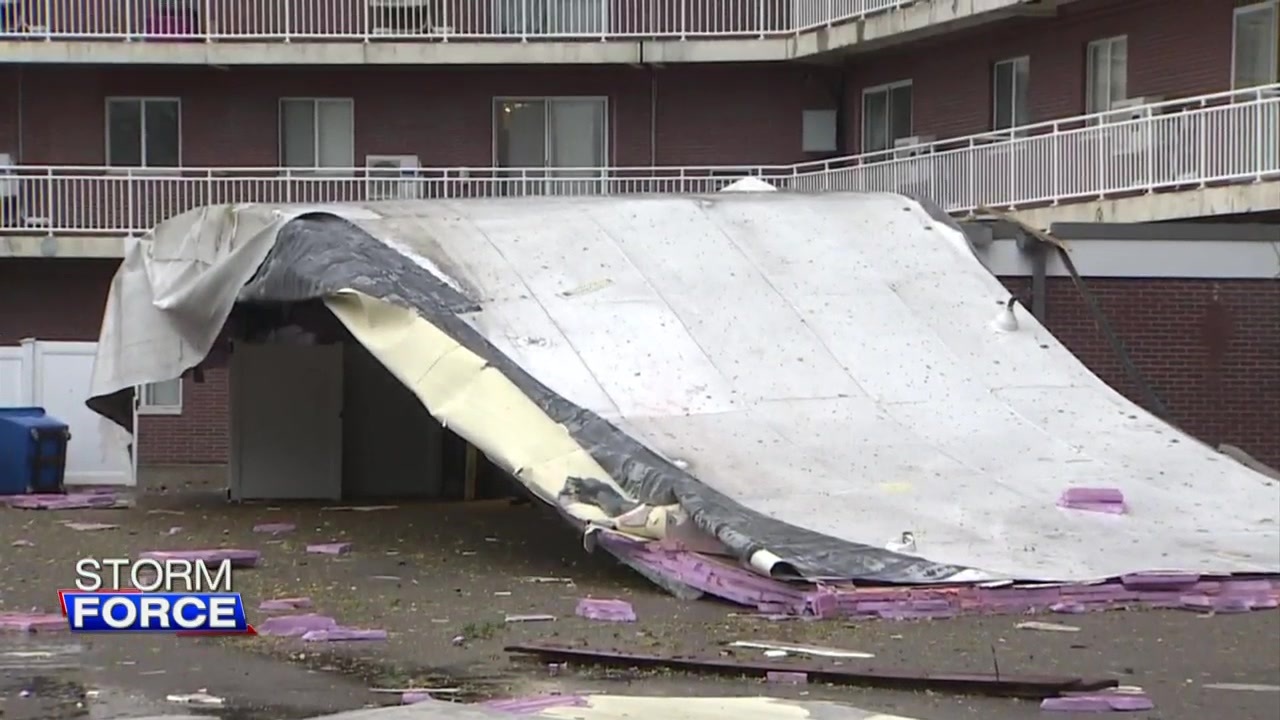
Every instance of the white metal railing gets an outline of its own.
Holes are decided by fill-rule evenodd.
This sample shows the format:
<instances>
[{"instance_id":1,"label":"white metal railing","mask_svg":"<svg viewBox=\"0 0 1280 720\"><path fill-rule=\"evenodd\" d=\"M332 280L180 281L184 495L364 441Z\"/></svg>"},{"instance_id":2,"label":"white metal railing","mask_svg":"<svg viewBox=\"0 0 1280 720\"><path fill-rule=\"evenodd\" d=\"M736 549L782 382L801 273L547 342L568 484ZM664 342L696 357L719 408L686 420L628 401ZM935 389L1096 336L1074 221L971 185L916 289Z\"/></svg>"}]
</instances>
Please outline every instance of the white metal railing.
<instances>
[{"instance_id":1,"label":"white metal railing","mask_svg":"<svg viewBox=\"0 0 1280 720\"><path fill-rule=\"evenodd\" d=\"M727 36L782 36L855 20L925 0L273 0L0 0L0 39L120 39L232 41L301 40L354 41L448 39L541 39L677 38Z\"/></svg>"},{"instance_id":2,"label":"white metal railing","mask_svg":"<svg viewBox=\"0 0 1280 720\"><path fill-rule=\"evenodd\" d=\"M563 169L428 168L403 172L395 178L370 177L365 169L290 170L278 168L132 169L60 166L0 168L0 234L96 234L141 233L166 218L202 205L245 202L307 204L380 200L560 195L713 192L740 178L754 175L786 191L879 191L909 193L927 197L951 212L965 212L983 204L995 207L1056 203L1219 183L1280 179L1280 84L1247 91L1210 95L1130 109L1118 114L1084 116L890 151L788 166L605 168Z\"/></svg>"}]
</instances>

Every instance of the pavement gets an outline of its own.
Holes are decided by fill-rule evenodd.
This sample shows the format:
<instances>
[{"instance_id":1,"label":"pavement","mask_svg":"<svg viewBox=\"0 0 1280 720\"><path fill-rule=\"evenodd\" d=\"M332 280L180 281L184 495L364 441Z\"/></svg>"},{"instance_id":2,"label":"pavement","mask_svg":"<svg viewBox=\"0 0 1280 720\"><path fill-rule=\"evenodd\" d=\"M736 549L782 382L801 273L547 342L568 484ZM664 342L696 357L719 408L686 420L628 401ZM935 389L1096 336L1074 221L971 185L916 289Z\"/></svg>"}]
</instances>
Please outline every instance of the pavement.
<instances>
[{"instance_id":1,"label":"pavement","mask_svg":"<svg viewBox=\"0 0 1280 720\"><path fill-rule=\"evenodd\" d=\"M370 689L453 686L468 703L511 697L580 695L607 706L549 708L537 716L611 720L623 713L666 716L662 720L700 720L714 703L729 703L712 716L865 719L880 714L924 720L1017 720L1046 717L1035 702L822 685L788 686L748 679L699 677L675 673L602 670L577 665L552 675L545 665L518 660L503 652L503 645L541 640L606 649L715 658L763 659L759 652L725 647L732 640L777 641L823 645L873 653L876 668L961 672L1000 672L1102 677L1145 688L1157 709L1128 715L1163 720L1276 720L1280 715L1280 692L1259 687L1280 688L1280 611L1208 616L1186 611L1135 611L1041 618L1078 627L1073 633L1017 629L1021 616L964 617L937 621L775 621L714 601L680 602L603 556L583 554L579 538L535 505L411 503L381 512L326 512L314 505L231 505L208 496L172 493L143 496L132 510L26 511L0 509L0 610L56 610L55 589L70 582L76 557L123 556L142 550L246 545L263 550L263 565L234 578L250 607L267 598L310 594L321 611L351 625L386 628L392 635L385 643L308 644L269 638L196 639L146 636L76 636L58 632L30 636L0 633L0 720L42 720L77 717L104 720L217 716L223 720L390 720L495 718L477 705L443 702L379 709L399 699ZM634 605L639 620L622 626L574 617L573 606L584 596L622 598ZM192 708L167 702L168 695L200 690L225 698L222 708ZM342 558L307 555L307 542L352 541L353 551ZM545 623L502 623L506 613L552 613L559 619ZM255 523L294 522L297 531L277 536L251 532ZM77 532L65 524L72 520L119 524L116 530ZM769 661L786 671L798 662L790 657ZM659 711L634 703L674 701ZM565 582L525 582L526 577L555 577Z\"/></svg>"}]
</instances>

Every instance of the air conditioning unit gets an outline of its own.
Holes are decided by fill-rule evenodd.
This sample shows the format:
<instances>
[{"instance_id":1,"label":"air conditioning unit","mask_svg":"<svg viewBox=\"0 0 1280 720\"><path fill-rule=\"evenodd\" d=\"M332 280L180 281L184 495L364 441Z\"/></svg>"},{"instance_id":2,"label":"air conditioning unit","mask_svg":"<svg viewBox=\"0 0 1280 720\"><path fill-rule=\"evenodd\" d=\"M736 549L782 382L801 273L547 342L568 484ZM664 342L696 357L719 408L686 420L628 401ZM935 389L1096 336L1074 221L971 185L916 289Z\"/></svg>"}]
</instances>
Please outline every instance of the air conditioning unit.
<instances>
[{"instance_id":1,"label":"air conditioning unit","mask_svg":"<svg viewBox=\"0 0 1280 720\"><path fill-rule=\"evenodd\" d=\"M919 135L900 138L894 141L894 159L904 159L932 153L933 149L932 144L937 141L935 135Z\"/></svg>"},{"instance_id":2,"label":"air conditioning unit","mask_svg":"<svg viewBox=\"0 0 1280 720\"><path fill-rule=\"evenodd\" d=\"M1114 102L1111 109L1104 116L1104 123L1118 123L1139 120L1161 114L1164 107L1157 104L1163 102L1163 97L1149 96L1129 98Z\"/></svg>"},{"instance_id":3,"label":"air conditioning unit","mask_svg":"<svg viewBox=\"0 0 1280 720\"><path fill-rule=\"evenodd\" d=\"M429 7L431 0L366 0L367 3L370 33L384 35L419 35L431 28Z\"/></svg>"},{"instance_id":4,"label":"air conditioning unit","mask_svg":"<svg viewBox=\"0 0 1280 720\"><path fill-rule=\"evenodd\" d=\"M366 159L366 176L368 180L367 198L372 201L383 200L406 200L422 198L422 183L418 181L419 160L417 155L368 155Z\"/></svg>"}]
</instances>

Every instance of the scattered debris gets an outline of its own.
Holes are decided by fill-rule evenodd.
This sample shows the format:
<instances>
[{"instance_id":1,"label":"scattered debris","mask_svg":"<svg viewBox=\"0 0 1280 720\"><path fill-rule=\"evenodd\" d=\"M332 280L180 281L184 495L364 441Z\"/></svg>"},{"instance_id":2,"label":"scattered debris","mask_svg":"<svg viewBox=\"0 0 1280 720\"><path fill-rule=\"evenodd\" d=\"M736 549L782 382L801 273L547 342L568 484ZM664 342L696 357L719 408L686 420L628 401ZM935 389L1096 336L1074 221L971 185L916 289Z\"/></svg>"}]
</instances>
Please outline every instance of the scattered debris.
<instances>
[{"instance_id":1,"label":"scattered debris","mask_svg":"<svg viewBox=\"0 0 1280 720\"><path fill-rule=\"evenodd\" d=\"M1244 683L1211 683L1202 686L1209 689L1236 691L1271 692L1280 692L1280 685Z\"/></svg>"},{"instance_id":2,"label":"scattered debris","mask_svg":"<svg viewBox=\"0 0 1280 720\"><path fill-rule=\"evenodd\" d=\"M368 506L332 506L322 507L320 511L368 512L397 509L398 505L372 505Z\"/></svg>"},{"instance_id":3,"label":"scattered debris","mask_svg":"<svg viewBox=\"0 0 1280 720\"><path fill-rule=\"evenodd\" d=\"M309 632L321 630L333 630L339 627L336 620L331 617L314 614L301 614L303 615L277 616L267 619L256 627L258 634L266 636L289 637L300 637Z\"/></svg>"},{"instance_id":4,"label":"scattered debris","mask_svg":"<svg viewBox=\"0 0 1280 720\"><path fill-rule=\"evenodd\" d=\"M181 526L172 526L166 531L161 534L167 536L172 536L177 534L181 532L184 528Z\"/></svg>"},{"instance_id":5,"label":"scattered debris","mask_svg":"<svg viewBox=\"0 0 1280 720\"><path fill-rule=\"evenodd\" d=\"M1015 626L1018 629L1042 631L1055 632L1079 632L1081 628L1074 626L1049 622L1033 621L1021 622Z\"/></svg>"},{"instance_id":6,"label":"scattered debris","mask_svg":"<svg viewBox=\"0 0 1280 720\"><path fill-rule=\"evenodd\" d=\"M588 705L587 698L576 695L543 695L529 697L492 700L480 703L480 707L518 715L534 715L549 709L559 707L584 707Z\"/></svg>"},{"instance_id":7,"label":"scattered debris","mask_svg":"<svg viewBox=\"0 0 1280 720\"><path fill-rule=\"evenodd\" d=\"M521 614L516 615L506 615L504 622L507 623L539 622L542 621L553 621L557 619L554 615L544 614Z\"/></svg>"},{"instance_id":8,"label":"scattered debris","mask_svg":"<svg viewBox=\"0 0 1280 720\"><path fill-rule=\"evenodd\" d=\"M1115 488L1097 488L1079 487L1067 489L1059 498L1057 504L1061 508L1111 514L1127 514L1127 506L1122 492Z\"/></svg>"},{"instance_id":9,"label":"scattered debris","mask_svg":"<svg viewBox=\"0 0 1280 720\"><path fill-rule=\"evenodd\" d=\"M337 555L348 554L353 544L349 542L334 542L329 543L311 544L306 547L306 552L314 554Z\"/></svg>"},{"instance_id":10,"label":"scattered debris","mask_svg":"<svg viewBox=\"0 0 1280 720\"><path fill-rule=\"evenodd\" d=\"M68 522L61 523L68 528L77 531L97 531L118 529L120 526L116 524L92 522Z\"/></svg>"},{"instance_id":11,"label":"scattered debris","mask_svg":"<svg viewBox=\"0 0 1280 720\"><path fill-rule=\"evenodd\" d=\"M296 525L292 523L266 523L253 526L252 530L256 533L261 533L278 534L290 532L296 530Z\"/></svg>"},{"instance_id":12,"label":"scattered debris","mask_svg":"<svg viewBox=\"0 0 1280 720\"><path fill-rule=\"evenodd\" d=\"M312 602L310 598L306 597L291 597L266 600L262 601L259 606L258 610L271 612L278 611L288 611L308 609L312 607Z\"/></svg>"},{"instance_id":13,"label":"scattered debris","mask_svg":"<svg viewBox=\"0 0 1280 720\"><path fill-rule=\"evenodd\" d=\"M1039 709L1046 711L1077 712L1124 712L1154 710L1154 704L1140 687L1125 686L1106 692L1067 694L1061 697L1044 698Z\"/></svg>"},{"instance_id":14,"label":"scattered debris","mask_svg":"<svg viewBox=\"0 0 1280 720\"><path fill-rule=\"evenodd\" d=\"M577 603L576 610L577 615L588 619L615 622L635 622L637 617L631 604L621 599L605 599L583 598Z\"/></svg>"},{"instance_id":15,"label":"scattered debris","mask_svg":"<svg viewBox=\"0 0 1280 720\"><path fill-rule=\"evenodd\" d=\"M229 560L233 568L247 568L256 567L261 557L259 551L228 548L216 548L212 549L176 551L149 551L139 554L139 559L152 559L160 561L173 560L203 561L210 564L219 563L224 560Z\"/></svg>"},{"instance_id":16,"label":"scattered debris","mask_svg":"<svg viewBox=\"0 0 1280 720\"><path fill-rule=\"evenodd\" d=\"M763 655L768 658L773 659L777 659L789 656L788 651L772 649L764 651Z\"/></svg>"},{"instance_id":17,"label":"scattered debris","mask_svg":"<svg viewBox=\"0 0 1280 720\"><path fill-rule=\"evenodd\" d=\"M132 501L107 492L61 493L40 493L6 496L3 501L11 508L18 509L45 510L101 509L132 508Z\"/></svg>"},{"instance_id":18,"label":"scattered debris","mask_svg":"<svg viewBox=\"0 0 1280 720\"><path fill-rule=\"evenodd\" d=\"M156 508L158 509L150 509L145 512L148 514L153 514L160 515L158 514L171 515L184 515L185 513L179 510L165 509Z\"/></svg>"},{"instance_id":19,"label":"scattered debris","mask_svg":"<svg viewBox=\"0 0 1280 720\"><path fill-rule=\"evenodd\" d=\"M1088 679L1066 676L1039 676L946 673L882 669L859 670L815 665L794 667L793 672L805 672L811 681L834 684L898 688L922 691L946 691L970 694L1041 699L1058 696L1068 692L1092 692L1120 685L1115 679ZM658 668L735 676L749 675L764 676L777 670L777 666L769 663L716 659L678 658L547 644L525 644L504 647L506 652L533 655L543 662L571 661L576 664L633 668Z\"/></svg>"},{"instance_id":20,"label":"scattered debris","mask_svg":"<svg viewBox=\"0 0 1280 720\"><path fill-rule=\"evenodd\" d=\"M829 647L777 642L735 641L728 644L733 647L790 652L818 657L837 658L851 658L864 659L875 658L874 654L863 652L846 650Z\"/></svg>"},{"instance_id":21,"label":"scattered debris","mask_svg":"<svg viewBox=\"0 0 1280 720\"><path fill-rule=\"evenodd\" d=\"M172 703L188 705L215 706L222 706L226 701L222 698L209 694L204 688L195 693L183 694L173 694L167 695L166 700Z\"/></svg>"},{"instance_id":22,"label":"scattered debris","mask_svg":"<svg viewBox=\"0 0 1280 720\"><path fill-rule=\"evenodd\" d=\"M379 641L388 639L388 634L386 630L376 629L362 629L354 628L334 627L327 629L318 629L305 632L300 638L305 642L363 641Z\"/></svg>"},{"instance_id":23,"label":"scattered debris","mask_svg":"<svg viewBox=\"0 0 1280 720\"><path fill-rule=\"evenodd\" d=\"M803 672L779 671L771 671L766 674L766 680L772 683L796 685L804 685L808 683L808 675Z\"/></svg>"},{"instance_id":24,"label":"scattered debris","mask_svg":"<svg viewBox=\"0 0 1280 720\"><path fill-rule=\"evenodd\" d=\"M59 614L53 614L33 612L26 613L18 612L0 612L0 631L39 632L68 629L67 619Z\"/></svg>"},{"instance_id":25,"label":"scattered debris","mask_svg":"<svg viewBox=\"0 0 1280 720\"><path fill-rule=\"evenodd\" d=\"M551 583L559 583L571 585L575 583L572 578L555 577L532 576L521 578L525 582L544 584Z\"/></svg>"},{"instance_id":26,"label":"scattered debris","mask_svg":"<svg viewBox=\"0 0 1280 720\"><path fill-rule=\"evenodd\" d=\"M12 542L11 545L13 547L33 547L36 545L32 541L24 539L19 539Z\"/></svg>"},{"instance_id":27,"label":"scattered debris","mask_svg":"<svg viewBox=\"0 0 1280 720\"><path fill-rule=\"evenodd\" d=\"M393 575L375 575L371 578L377 580L390 581L400 581L402 577Z\"/></svg>"}]
</instances>

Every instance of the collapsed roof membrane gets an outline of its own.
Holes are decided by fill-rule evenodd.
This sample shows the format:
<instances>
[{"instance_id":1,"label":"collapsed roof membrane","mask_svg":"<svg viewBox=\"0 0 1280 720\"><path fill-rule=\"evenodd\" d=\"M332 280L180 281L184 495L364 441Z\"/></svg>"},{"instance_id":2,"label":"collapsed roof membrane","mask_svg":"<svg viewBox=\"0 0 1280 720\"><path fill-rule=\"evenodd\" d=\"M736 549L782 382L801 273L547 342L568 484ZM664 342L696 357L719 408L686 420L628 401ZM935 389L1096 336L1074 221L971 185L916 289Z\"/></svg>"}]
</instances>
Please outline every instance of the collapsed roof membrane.
<instances>
[{"instance_id":1,"label":"collapsed roof membrane","mask_svg":"<svg viewBox=\"0 0 1280 720\"><path fill-rule=\"evenodd\" d=\"M1280 569L1280 486L1150 416L1094 376L1032 318L1022 312L1015 331L996 332L991 325L1010 297L947 218L897 194L741 193L710 196L564 197L401 202L307 208L253 205L207 207L170 219L129 249L111 288L95 368L91 406L123 423L128 416L121 390L175 376L204 358L236 301L298 301L317 298L446 426L471 442L540 498L583 527L723 552L763 575L923 584L1012 578L1076 582L1159 568L1212 573L1273 573ZM1119 488L1132 511L1124 516L1060 509L1056 499L1072 486Z\"/></svg>"}]
</instances>

